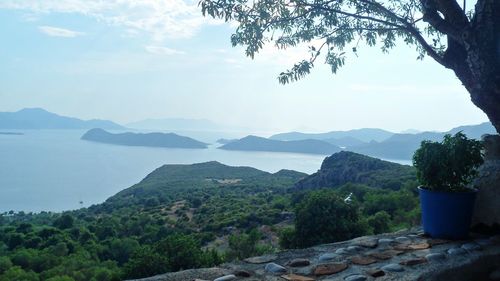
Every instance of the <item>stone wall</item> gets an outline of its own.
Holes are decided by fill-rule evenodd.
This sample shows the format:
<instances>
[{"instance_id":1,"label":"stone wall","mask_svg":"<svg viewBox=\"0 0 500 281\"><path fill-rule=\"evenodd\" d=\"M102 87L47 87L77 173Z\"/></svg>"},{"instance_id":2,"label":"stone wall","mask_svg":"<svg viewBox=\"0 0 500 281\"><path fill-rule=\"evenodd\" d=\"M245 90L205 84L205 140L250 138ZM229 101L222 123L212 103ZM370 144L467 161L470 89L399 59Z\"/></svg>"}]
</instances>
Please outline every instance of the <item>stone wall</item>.
<instances>
[{"instance_id":1,"label":"stone wall","mask_svg":"<svg viewBox=\"0 0 500 281\"><path fill-rule=\"evenodd\" d=\"M482 224L491 227L500 227L500 135L487 135L483 137L485 148L485 163L480 167L478 177L474 183L474 184L479 190L477 195L475 208L472 225Z\"/></svg>"},{"instance_id":2,"label":"stone wall","mask_svg":"<svg viewBox=\"0 0 500 281\"><path fill-rule=\"evenodd\" d=\"M236 280L251 281L261 280L266 281L305 281L322 280L327 281L340 280L344 281L397 280L452 280L456 281L469 280L500 280L500 236L487 236L476 234L466 241L450 241L425 237L420 228L396 233L361 237L347 241L317 246L305 249L284 251L264 256L249 258L243 261L224 264L216 268L202 269L195 269L155 276L139 280L142 281L189 281L193 280L224 281Z\"/></svg>"}]
</instances>

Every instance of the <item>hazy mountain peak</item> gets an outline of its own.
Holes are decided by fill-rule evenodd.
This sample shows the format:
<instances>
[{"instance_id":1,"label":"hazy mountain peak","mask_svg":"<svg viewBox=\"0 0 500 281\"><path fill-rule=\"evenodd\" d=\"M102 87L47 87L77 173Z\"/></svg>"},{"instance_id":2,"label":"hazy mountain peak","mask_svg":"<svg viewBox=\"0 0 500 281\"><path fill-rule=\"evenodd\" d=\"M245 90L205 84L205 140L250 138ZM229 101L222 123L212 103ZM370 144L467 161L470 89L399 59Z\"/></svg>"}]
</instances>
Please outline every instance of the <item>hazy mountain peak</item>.
<instances>
[{"instance_id":1,"label":"hazy mountain peak","mask_svg":"<svg viewBox=\"0 0 500 281\"><path fill-rule=\"evenodd\" d=\"M25 108L15 112L0 112L0 129L88 129L98 127L106 129L124 129L123 127L111 121L94 119L92 120L83 120L71 117L62 116L48 111L42 108Z\"/></svg>"}]
</instances>

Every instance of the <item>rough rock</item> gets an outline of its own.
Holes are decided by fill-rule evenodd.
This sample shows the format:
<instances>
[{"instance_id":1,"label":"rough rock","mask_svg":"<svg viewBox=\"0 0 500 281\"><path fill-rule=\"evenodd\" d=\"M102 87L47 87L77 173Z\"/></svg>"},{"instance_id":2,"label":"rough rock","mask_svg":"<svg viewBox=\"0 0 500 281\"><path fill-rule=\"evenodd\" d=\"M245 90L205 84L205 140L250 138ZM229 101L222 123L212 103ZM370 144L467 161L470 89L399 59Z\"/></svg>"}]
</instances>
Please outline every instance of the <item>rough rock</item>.
<instances>
[{"instance_id":1,"label":"rough rock","mask_svg":"<svg viewBox=\"0 0 500 281\"><path fill-rule=\"evenodd\" d=\"M377 269L368 269L366 272L366 273L375 278L380 277L385 275L385 272L383 270Z\"/></svg>"},{"instance_id":2,"label":"rough rock","mask_svg":"<svg viewBox=\"0 0 500 281\"><path fill-rule=\"evenodd\" d=\"M299 258L295 259L294 259L287 264L288 266L293 267L302 267L310 265L310 261L308 259L304 259Z\"/></svg>"},{"instance_id":3,"label":"rough rock","mask_svg":"<svg viewBox=\"0 0 500 281\"><path fill-rule=\"evenodd\" d=\"M293 274L290 274L286 275L280 276L286 280L293 281L314 281L315 279L309 277Z\"/></svg>"},{"instance_id":4,"label":"rough rock","mask_svg":"<svg viewBox=\"0 0 500 281\"><path fill-rule=\"evenodd\" d=\"M329 275L337 273L347 269L348 265L345 263L331 263L329 264L325 264L319 265L315 268L314 273L314 274L318 276L325 275Z\"/></svg>"},{"instance_id":5,"label":"rough rock","mask_svg":"<svg viewBox=\"0 0 500 281\"><path fill-rule=\"evenodd\" d=\"M442 253L430 253L432 254L428 254L424 257L429 261L441 261L446 259L446 256Z\"/></svg>"},{"instance_id":6,"label":"rough rock","mask_svg":"<svg viewBox=\"0 0 500 281\"><path fill-rule=\"evenodd\" d=\"M427 261L426 257L421 257L419 258L413 258L404 260L398 263L401 265L410 266L411 266L420 264L429 262Z\"/></svg>"},{"instance_id":7,"label":"rough rock","mask_svg":"<svg viewBox=\"0 0 500 281\"><path fill-rule=\"evenodd\" d=\"M499 226L500 224L500 207L499 209L500 196L500 135L487 135L483 137L485 149L485 161L479 169L477 177L473 184L478 190L475 204L475 208L472 221L472 225L485 225L490 227Z\"/></svg>"},{"instance_id":8,"label":"rough rock","mask_svg":"<svg viewBox=\"0 0 500 281\"><path fill-rule=\"evenodd\" d=\"M267 263L272 261L276 260L277 256L275 255L266 255L262 256L252 257L243 260L248 263L259 264Z\"/></svg>"},{"instance_id":9,"label":"rough rock","mask_svg":"<svg viewBox=\"0 0 500 281\"><path fill-rule=\"evenodd\" d=\"M215 279L212 281L228 281L235 280L236 278L236 276L232 274L228 275L226 275Z\"/></svg>"},{"instance_id":10,"label":"rough rock","mask_svg":"<svg viewBox=\"0 0 500 281\"><path fill-rule=\"evenodd\" d=\"M267 263L265 267L265 271L272 273L285 273L287 271L285 267L282 266L275 263Z\"/></svg>"},{"instance_id":11,"label":"rough rock","mask_svg":"<svg viewBox=\"0 0 500 281\"><path fill-rule=\"evenodd\" d=\"M350 260L353 264L362 265L367 265L372 264L377 262L377 259L373 258L374 257L364 256L353 256L355 257L351 257Z\"/></svg>"},{"instance_id":12,"label":"rough rock","mask_svg":"<svg viewBox=\"0 0 500 281\"><path fill-rule=\"evenodd\" d=\"M388 264L382 267L381 266L381 270L385 271L394 272L400 272L404 271L404 269L400 264L392 263L390 264Z\"/></svg>"},{"instance_id":13,"label":"rough rock","mask_svg":"<svg viewBox=\"0 0 500 281\"><path fill-rule=\"evenodd\" d=\"M236 270L234 273L235 276L240 277L248 277L252 276L252 273L248 272L250 271L244 270Z\"/></svg>"},{"instance_id":14,"label":"rough rock","mask_svg":"<svg viewBox=\"0 0 500 281\"><path fill-rule=\"evenodd\" d=\"M345 281L364 281L368 278L366 276L358 274L353 274L355 275L346 276L348 277L344 278Z\"/></svg>"},{"instance_id":15,"label":"rough rock","mask_svg":"<svg viewBox=\"0 0 500 281\"><path fill-rule=\"evenodd\" d=\"M325 261L336 260L340 258L341 257L337 254L333 253L325 253L319 256L319 261Z\"/></svg>"}]
</instances>

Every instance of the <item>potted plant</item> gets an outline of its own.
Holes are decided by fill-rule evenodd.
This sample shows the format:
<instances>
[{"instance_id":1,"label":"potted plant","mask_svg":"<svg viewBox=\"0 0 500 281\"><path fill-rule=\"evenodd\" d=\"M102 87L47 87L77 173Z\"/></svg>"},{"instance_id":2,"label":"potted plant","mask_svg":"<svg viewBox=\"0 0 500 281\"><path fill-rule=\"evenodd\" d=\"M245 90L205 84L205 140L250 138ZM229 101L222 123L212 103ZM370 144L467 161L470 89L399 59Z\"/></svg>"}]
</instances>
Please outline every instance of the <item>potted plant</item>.
<instances>
[{"instance_id":1,"label":"potted plant","mask_svg":"<svg viewBox=\"0 0 500 281\"><path fill-rule=\"evenodd\" d=\"M422 221L424 232L432 237L438 238L457 239L467 238L468 234L477 190L469 185L477 174L477 168L483 163L482 146L481 141L469 139L461 132L457 132L454 136L447 134L441 142L422 141L420 148L414 153L413 164L417 171L417 178L420 184L419 189L422 214Z\"/></svg>"}]
</instances>

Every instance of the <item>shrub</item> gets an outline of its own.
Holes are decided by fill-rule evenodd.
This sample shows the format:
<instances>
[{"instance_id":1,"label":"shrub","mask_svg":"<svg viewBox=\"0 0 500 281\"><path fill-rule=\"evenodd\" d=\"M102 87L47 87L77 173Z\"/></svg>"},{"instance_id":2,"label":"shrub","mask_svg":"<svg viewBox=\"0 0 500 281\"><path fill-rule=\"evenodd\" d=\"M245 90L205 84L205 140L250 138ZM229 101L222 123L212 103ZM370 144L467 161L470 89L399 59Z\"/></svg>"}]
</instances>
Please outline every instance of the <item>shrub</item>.
<instances>
[{"instance_id":1,"label":"shrub","mask_svg":"<svg viewBox=\"0 0 500 281\"><path fill-rule=\"evenodd\" d=\"M482 142L467 138L461 131L453 136L446 134L442 142L422 141L420 148L414 153L413 160L413 164L417 170L417 177L420 183L425 187L431 190L442 191L463 191L477 174L477 168L483 163L482 146Z\"/></svg>"},{"instance_id":2,"label":"shrub","mask_svg":"<svg viewBox=\"0 0 500 281\"><path fill-rule=\"evenodd\" d=\"M368 217L368 222L369 226L373 229L373 234L385 233L390 231L390 222L391 218L389 214L388 213L384 211L379 211L381 212L378 212L372 216Z\"/></svg>"},{"instance_id":3,"label":"shrub","mask_svg":"<svg viewBox=\"0 0 500 281\"><path fill-rule=\"evenodd\" d=\"M323 243L328 243L345 240L364 235L368 233L369 228L365 221L361 220L357 206L354 204L347 204L332 190L315 191L308 194L303 201L297 206L296 211L295 226L296 230L295 234L296 246L301 248Z\"/></svg>"}]
</instances>

